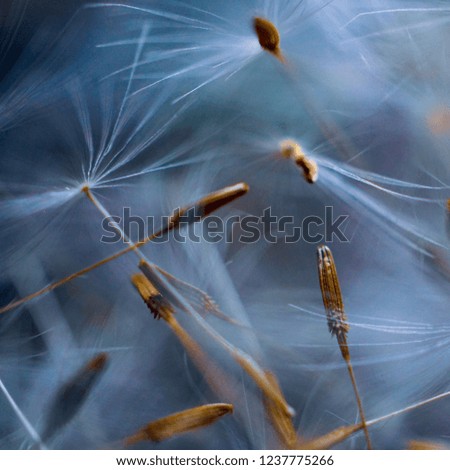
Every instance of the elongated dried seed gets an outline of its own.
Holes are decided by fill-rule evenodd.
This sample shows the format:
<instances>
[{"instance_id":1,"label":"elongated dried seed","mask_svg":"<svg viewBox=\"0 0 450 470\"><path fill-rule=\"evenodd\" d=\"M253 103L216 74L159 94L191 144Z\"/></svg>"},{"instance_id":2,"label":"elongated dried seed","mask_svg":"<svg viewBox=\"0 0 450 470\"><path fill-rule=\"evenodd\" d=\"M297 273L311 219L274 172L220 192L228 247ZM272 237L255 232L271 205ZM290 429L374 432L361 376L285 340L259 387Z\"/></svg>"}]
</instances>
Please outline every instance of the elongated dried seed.
<instances>
[{"instance_id":1,"label":"elongated dried seed","mask_svg":"<svg viewBox=\"0 0 450 470\"><path fill-rule=\"evenodd\" d=\"M125 440L125 445L131 445L144 440L150 440L156 442L162 441L186 432L192 431L212 424L222 417L227 414L232 413L233 407L231 404L220 403L201 406L170 415L152 422L138 431L137 433Z\"/></svg>"}]
</instances>

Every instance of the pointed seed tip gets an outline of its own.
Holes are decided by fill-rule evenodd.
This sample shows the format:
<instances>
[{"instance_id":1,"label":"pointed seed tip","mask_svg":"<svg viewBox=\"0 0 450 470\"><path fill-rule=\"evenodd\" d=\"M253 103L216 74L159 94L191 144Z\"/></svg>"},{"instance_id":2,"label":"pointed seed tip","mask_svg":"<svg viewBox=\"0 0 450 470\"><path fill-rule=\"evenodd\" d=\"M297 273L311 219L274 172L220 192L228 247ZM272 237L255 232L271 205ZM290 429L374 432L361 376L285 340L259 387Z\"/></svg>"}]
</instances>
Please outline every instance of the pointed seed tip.
<instances>
[{"instance_id":1,"label":"pointed seed tip","mask_svg":"<svg viewBox=\"0 0 450 470\"><path fill-rule=\"evenodd\" d=\"M217 416L224 416L228 414L233 414L234 410L234 406L232 404L224 403L219 403L211 405L215 409Z\"/></svg>"}]
</instances>

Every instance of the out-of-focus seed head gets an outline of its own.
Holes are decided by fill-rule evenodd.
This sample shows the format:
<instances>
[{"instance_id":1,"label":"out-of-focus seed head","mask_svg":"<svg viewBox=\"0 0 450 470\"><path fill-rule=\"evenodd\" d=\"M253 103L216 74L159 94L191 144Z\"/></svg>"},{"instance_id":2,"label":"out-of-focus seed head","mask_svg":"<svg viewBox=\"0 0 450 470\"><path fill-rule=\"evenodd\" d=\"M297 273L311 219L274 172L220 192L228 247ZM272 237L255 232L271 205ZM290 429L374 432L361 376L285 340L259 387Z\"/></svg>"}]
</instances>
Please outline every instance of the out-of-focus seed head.
<instances>
[{"instance_id":1,"label":"out-of-focus seed head","mask_svg":"<svg viewBox=\"0 0 450 470\"><path fill-rule=\"evenodd\" d=\"M80 410L83 405L90 395L94 387L104 372L108 363L108 355L102 352L95 356L68 381L59 389L53 400L48 413L47 422L42 435L44 440L48 440L52 438L56 432L65 426Z\"/></svg>"}]
</instances>

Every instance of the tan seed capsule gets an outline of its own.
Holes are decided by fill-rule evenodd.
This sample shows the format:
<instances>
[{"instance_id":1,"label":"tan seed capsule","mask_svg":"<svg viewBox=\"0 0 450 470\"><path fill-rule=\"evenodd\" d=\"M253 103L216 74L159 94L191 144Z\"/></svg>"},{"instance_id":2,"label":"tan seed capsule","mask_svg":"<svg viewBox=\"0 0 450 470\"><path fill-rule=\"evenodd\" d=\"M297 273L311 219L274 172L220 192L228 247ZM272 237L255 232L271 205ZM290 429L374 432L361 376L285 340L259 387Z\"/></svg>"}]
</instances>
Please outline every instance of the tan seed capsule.
<instances>
[{"instance_id":1,"label":"tan seed capsule","mask_svg":"<svg viewBox=\"0 0 450 470\"><path fill-rule=\"evenodd\" d=\"M290 159L294 159L298 157L303 155L304 157L304 153L302 147L295 140L291 139L286 139L282 141L281 140L280 147L281 153L283 157Z\"/></svg>"},{"instance_id":2,"label":"tan seed capsule","mask_svg":"<svg viewBox=\"0 0 450 470\"><path fill-rule=\"evenodd\" d=\"M423 441L413 440L408 442L408 450L446 450L446 448L440 444L428 441Z\"/></svg>"},{"instance_id":3,"label":"tan seed capsule","mask_svg":"<svg viewBox=\"0 0 450 470\"><path fill-rule=\"evenodd\" d=\"M300 450L324 450L329 449L336 445L345 440L349 437L363 428L363 423L358 423L360 424L339 427L328 433L319 437L300 443L297 449Z\"/></svg>"},{"instance_id":4,"label":"tan seed capsule","mask_svg":"<svg viewBox=\"0 0 450 470\"><path fill-rule=\"evenodd\" d=\"M312 184L316 182L318 177L318 168L317 164L314 160L307 157L304 152L301 146L295 141L291 139L286 139L280 143L280 149L281 155L285 158L292 160L302 171L305 179L308 183Z\"/></svg>"},{"instance_id":5,"label":"tan seed capsule","mask_svg":"<svg viewBox=\"0 0 450 470\"><path fill-rule=\"evenodd\" d=\"M263 49L277 57L281 62L286 62L282 54L280 47L280 36L278 31L275 25L270 21L266 19L259 17L255 17L253 20L253 26L258 38L259 43Z\"/></svg>"},{"instance_id":6,"label":"tan seed capsule","mask_svg":"<svg viewBox=\"0 0 450 470\"><path fill-rule=\"evenodd\" d=\"M224 403L218 403L201 406L170 415L152 422L138 431L138 432L125 440L125 446L132 445L141 441L148 440L159 442L186 432L192 431L212 424L225 415L233 412L233 405Z\"/></svg>"},{"instance_id":7,"label":"tan seed capsule","mask_svg":"<svg viewBox=\"0 0 450 470\"><path fill-rule=\"evenodd\" d=\"M323 301L327 317L328 327L332 335L336 337L340 346L346 344L349 327L344 309L343 301L335 264L331 250L325 245L319 247L317 251L319 278ZM343 352L344 358L347 358L347 353Z\"/></svg>"}]
</instances>

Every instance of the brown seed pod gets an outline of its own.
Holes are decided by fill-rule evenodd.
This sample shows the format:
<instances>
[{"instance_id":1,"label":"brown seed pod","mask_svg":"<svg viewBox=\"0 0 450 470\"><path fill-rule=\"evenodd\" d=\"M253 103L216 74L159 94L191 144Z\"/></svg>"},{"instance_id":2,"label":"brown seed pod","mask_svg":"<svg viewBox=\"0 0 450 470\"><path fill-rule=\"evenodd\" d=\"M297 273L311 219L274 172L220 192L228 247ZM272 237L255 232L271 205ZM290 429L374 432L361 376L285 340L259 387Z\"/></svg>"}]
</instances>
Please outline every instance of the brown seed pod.
<instances>
[{"instance_id":1,"label":"brown seed pod","mask_svg":"<svg viewBox=\"0 0 450 470\"><path fill-rule=\"evenodd\" d=\"M278 31L276 27L273 23L266 19L259 17L255 17L253 20L253 26L258 38L259 43L263 49L277 57L281 62L285 62L283 55L280 48L280 36Z\"/></svg>"},{"instance_id":2,"label":"brown seed pod","mask_svg":"<svg viewBox=\"0 0 450 470\"><path fill-rule=\"evenodd\" d=\"M319 247L317 251L319 278L323 301L326 312L329 331L336 337L340 346L347 344L347 335L349 328L345 311L334 259L330 249L324 245ZM343 350L342 355L346 358Z\"/></svg>"}]
</instances>

